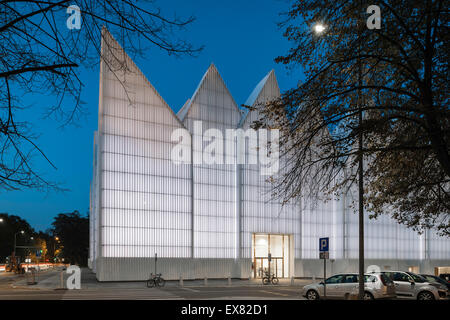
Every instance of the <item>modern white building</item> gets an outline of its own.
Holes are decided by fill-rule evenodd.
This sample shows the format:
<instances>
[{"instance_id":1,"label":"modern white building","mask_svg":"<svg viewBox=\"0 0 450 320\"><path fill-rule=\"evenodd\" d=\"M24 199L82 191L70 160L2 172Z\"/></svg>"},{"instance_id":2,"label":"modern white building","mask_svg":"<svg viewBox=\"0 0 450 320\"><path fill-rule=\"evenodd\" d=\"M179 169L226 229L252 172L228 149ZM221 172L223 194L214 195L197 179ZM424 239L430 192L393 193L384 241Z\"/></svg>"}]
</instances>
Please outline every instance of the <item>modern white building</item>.
<instances>
[{"instance_id":1,"label":"modern white building","mask_svg":"<svg viewBox=\"0 0 450 320\"><path fill-rule=\"evenodd\" d=\"M271 269L280 277L309 277L323 275L323 263L319 258L319 237L330 237L330 262L326 273L347 272L358 272L358 217L349 206L358 196L350 191L339 200L318 203L305 198L283 206L270 197L270 185L259 164L210 164L198 163L178 164L171 160L171 152L178 141L172 141L172 133L179 128L189 130L193 141L196 134L195 123L201 121L203 133L212 128L221 130L242 128L246 130L257 117L256 111L244 112L234 100L215 66L209 67L193 95L176 114L108 32L104 29L101 56L98 130L94 137L94 167L91 187L89 263L100 281L146 280L155 269L155 254L157 254L157 272L161 272L166 279L190 279L234 277L239 278L259 277L262 270L268 267L270 253ZM420 235L398 224L386 215L376 220L369 220L367 215L365 227L366 265L378 265L381 269L402 270L435 273L439 267L450 267L450 239L437 237L432 231ZM250 106L278 97L279 91L275 75L272 70L261 80L245 103ZM188 144L192 158L201 157L201 151L209 142L204 140L202 145ZM246 150L247 156L256 151Z\"/></svg>"}]
</instances>

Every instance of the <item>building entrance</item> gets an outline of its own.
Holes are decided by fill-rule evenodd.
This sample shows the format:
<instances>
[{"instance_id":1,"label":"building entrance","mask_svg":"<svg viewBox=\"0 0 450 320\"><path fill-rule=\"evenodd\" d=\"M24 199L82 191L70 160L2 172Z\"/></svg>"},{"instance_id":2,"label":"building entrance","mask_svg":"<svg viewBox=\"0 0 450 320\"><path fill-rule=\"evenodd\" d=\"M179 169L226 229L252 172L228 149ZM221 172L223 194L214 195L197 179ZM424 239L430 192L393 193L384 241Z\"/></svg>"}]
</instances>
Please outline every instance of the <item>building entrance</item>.
<instances>
[{"instance_id":1,"label":"building entrance","mask_svg":"<svg viewBox=\"0 0 450 320\"><path fill-rule=\"evenodd\" d=\"M290 238L290 235L270 234L252 234L252 250L253 272L253 278L262 278L266 272L270 271L270 273L275 274L276 277L281 278L285 278L289 277Z\"/></svg>"}]
</instances>

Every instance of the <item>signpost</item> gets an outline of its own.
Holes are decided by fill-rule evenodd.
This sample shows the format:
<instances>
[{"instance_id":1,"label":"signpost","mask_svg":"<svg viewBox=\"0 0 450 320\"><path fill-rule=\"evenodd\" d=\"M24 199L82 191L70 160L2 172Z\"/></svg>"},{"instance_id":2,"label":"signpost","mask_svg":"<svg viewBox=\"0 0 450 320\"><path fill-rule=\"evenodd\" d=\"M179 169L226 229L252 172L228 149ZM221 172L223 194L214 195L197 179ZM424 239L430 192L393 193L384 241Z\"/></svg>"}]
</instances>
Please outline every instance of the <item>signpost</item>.
<instances>
[{"instance_id":1,"label":"signpost","mask_svg":"<svg viewBox=\"0 0 450 320\"><path fill-rule=\"evenodd\" d=\"M328 237L324 238L320 238L319 241L319 258L324 260L324 278L323 282L324 286L324 298L326 298L326 282L325 284L326 276L326 260L329 259L329 238Z\"/></svg>"}]
</instances>

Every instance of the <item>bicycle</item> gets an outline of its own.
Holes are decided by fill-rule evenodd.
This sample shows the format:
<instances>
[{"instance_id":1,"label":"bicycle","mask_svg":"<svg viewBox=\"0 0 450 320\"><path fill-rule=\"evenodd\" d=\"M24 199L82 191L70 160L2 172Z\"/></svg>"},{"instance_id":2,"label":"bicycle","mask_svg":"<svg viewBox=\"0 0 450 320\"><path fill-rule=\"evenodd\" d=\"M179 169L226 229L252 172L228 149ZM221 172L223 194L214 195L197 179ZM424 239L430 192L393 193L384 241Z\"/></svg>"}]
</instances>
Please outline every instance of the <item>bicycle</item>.
<instances>
[{"instance_id":1,"label":"bicycle","mask_svg":"<svg viewBox=\"0 0 450 320\"><path fill-rule=\"evenodd\" d=\"M161 277L161 273L157 274L155 274L151 273L150 277L151 278L147 280L147 286L148 288L157 287L163 287L165 284L165 280Z\"/></svg>"},{"instance_id":2,"label":"bicycle","mask_svg":"<svg viewBox=\"0 0 450 320\"><path fill-rule=\"evenodd\" d=\"M265 275L262 279L263 286L264 285L266 285L270 283L270 281L273 285L277 285L279 283L279 279L274 275L276 274L269 274L266 270Z\"/></svg>"}]
</instances>

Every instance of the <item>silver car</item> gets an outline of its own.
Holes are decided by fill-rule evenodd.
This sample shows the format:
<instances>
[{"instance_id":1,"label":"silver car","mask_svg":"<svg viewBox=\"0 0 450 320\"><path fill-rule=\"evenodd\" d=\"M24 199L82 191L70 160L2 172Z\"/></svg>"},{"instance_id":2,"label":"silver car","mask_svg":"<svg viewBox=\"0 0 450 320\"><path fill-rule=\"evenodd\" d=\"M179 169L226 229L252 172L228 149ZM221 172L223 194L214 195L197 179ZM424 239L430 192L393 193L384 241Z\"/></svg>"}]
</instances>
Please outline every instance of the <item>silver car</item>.
<instances>
[{"instance_id":1,"label":"silver car","mask_svg":"<svg viewBox=\"0 0 450 320\"><path fill-rule=\"evenodd\" d=\"M440 291L435 284L432 284L422 277L413 273L408 272L396 271L389 271L387 272L381 272L390 277L393 282L394 282L396 291L397 297L401 298L405 298L421 300L438 300L446 297L446 287L441 294Z\"/></svg>"},{"instance_id":2,"label":"silver car","mask_svg":"<svg viewBox=\"0 0 450 320\"><path fill-rule=\"evenodd\" d=\"M357 295L359 287L358 280L358 274L354 273L348 273L346 274L338 274L326 279L325 281L326 287L326 298L339 299L346 299ZM365 290L364 299L368 300L386 298L395 298L396 296L394 284L390 278L381 273L371 273L369 274L365 274ZM324 297L324 282L322 282L311 284L304 287L302 295L309 300L317 300Z\"/></svg>"}]
</instances>

